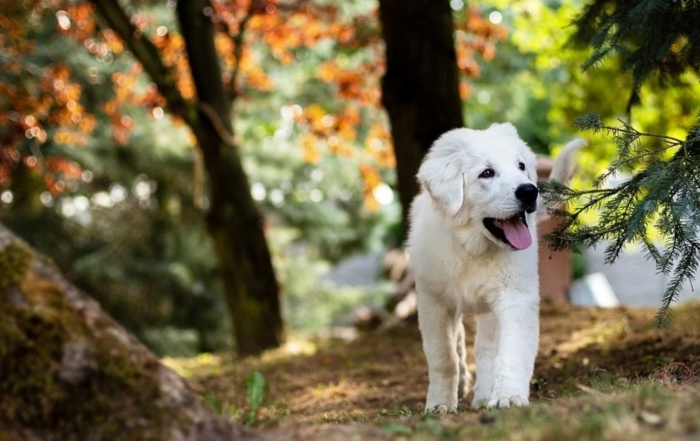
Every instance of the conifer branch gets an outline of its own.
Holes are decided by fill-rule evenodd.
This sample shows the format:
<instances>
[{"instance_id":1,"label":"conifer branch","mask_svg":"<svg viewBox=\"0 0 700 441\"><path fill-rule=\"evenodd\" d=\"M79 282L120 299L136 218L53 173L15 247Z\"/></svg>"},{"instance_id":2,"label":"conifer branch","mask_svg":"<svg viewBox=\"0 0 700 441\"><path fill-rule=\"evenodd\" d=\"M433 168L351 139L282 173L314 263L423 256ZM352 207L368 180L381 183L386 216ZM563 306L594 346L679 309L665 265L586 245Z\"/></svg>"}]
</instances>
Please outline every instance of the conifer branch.
<instances>
[{"instance_id":1,"label":"conifer branch","mask_svg":"<svg viewBox=\"0 0 700 441\"><path fill-rule=\"evenodd\" d=\"M640 242L646 257L654 262L659 273L672 276L663 296L662 304L656 317L657 326L664 326L671 319L670 306L677 300L685 284L693 280L700 265L700 229L695 220L700 219L700 182L697 175L700 164L700 125L691 128L685 140L662 135L641 132L624 122L615 127L604 124L599 115L592 113L576 119L575 123L580 129L607 132L618 148L618 157L596 181L597 186L588 190L574 190L556 182L541 182L542 196L552 201L575 203L570 211L550 210L550 215L562 217L562 223L544 239L555 250L567 249L578 250L606 242L605 263L613 263L628 243ZM583 225L579 216L592 211L598 212L599 220L595 226ZM650 238L649 231L653 226L665 241L665 250L659 250ZM605 186L613 175L628 176L624 182L612 187ZM678 150L668 158L660 154L674 148Z\"/></svg>"}]
</instances>

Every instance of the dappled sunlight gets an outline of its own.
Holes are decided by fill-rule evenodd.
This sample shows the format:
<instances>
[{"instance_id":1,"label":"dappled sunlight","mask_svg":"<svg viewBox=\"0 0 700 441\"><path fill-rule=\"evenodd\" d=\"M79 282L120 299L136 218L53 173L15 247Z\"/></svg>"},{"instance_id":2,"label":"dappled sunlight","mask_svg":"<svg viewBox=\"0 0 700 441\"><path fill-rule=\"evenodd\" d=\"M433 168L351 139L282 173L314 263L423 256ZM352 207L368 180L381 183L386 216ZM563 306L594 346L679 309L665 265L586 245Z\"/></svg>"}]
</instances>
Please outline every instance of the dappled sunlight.
<instances>
[{"instance_id":1,"label":"dappled sunlight","mask_svg":"<svg viewBox=\"0 0 700 441\"><path fill-rule=\"evenodd\" d=\"M219 375L224 373L223 368L231 364L232 355L228 354L219 354L203 353L193 357L164 357L160 360L177 373L185 378L196 376ZM309 340L290 340L279 348L268 350L259 357L254 360L258 363L275 363L292 357L313 355L317 350L317 345ZM244 359L239 362L245 363L251 360ZM234 364L240 361L235 359Z\"/></svg>"},{"instance_id":2,"label":"dappled sunlight","mask_svg":"<svg viewBox=\"0 0 700 441\"><path fill-rule=\"evenodd\" d=\"M619 340L625 336L628 328L629 319L624 315L609 322L598 323L590 327L576 331L571 336L569 340L556 346L554 350L561 354L570 354L592 344L598 344L603 345L612 340Z\"/></svg>"},{"instance_id":3,"label":"dappled sunlight","mask_svg":"<svg viewBox=\"0 0 700 441\"><path fill-rule=\"evenodd\" d=\"M185 378L189 378L195 375L214 375L221 374L222 356L215 355L207 353L203 353L191 358L179 358L167 357L161 358L162 363L174 370L177 374Z\"/></svg>"},{"instance_id":4,"label":"dappled sunlight","mask_svg":"<svg viewBox=\"0 0 700 441\"><path fill-rule=\"evenodd\" d=\"M292 355L286 351L271 351L260 357L250 357L237 361L211 356L201 359L202 365L185 360L176 360L180 367L199 367L189 372L189 381L201 395L215 394L220 402L233 403L239 408L246 408L244 381L252 371L260 371L265 377L269 386L260 415L263 422L269 424L286 421L324 422L362 419L395 412L405 405L413 409L420 407L427 382L427 377L417 329L411 328L368 334L355 342L321 345L315 354ZM216 367L205 365L207 360Z\"/></svg>"},{"instance_id":5,"label":"dappled sunlight","mask_svg":"<svg viewBox=\"0 0 700 441\"><path fill-rule=\"evenodd\" d=\"M427 369L416 324L403 324L393 329L364 334L355 342L318 345L315 352L292 355L289 349L271 351L262 356L233 361L227 357L209 356L175 360L176 369L181 369L195 389L202 395L215 394L221 402L232 403L242 410L247 406L244 381L251 372L258 371L265 375L268 385L258 423L265 427L304 423L391 422L422 414L424 396L427 385ZM532 402L558 400L586 395L624 398L631 385L645 384L692 385L700 373L699 341L697 333L683 334L684 323L700 310L700 303L681 305L673 311L678 320L668 330L659 332L652 327L653 309L612 308L606 309L543 304L541 344L532 386ZM473 323L467 321L468 366L473 372ZM564 401L567 411L577 403Z\"/></svg>"}]
</instances>

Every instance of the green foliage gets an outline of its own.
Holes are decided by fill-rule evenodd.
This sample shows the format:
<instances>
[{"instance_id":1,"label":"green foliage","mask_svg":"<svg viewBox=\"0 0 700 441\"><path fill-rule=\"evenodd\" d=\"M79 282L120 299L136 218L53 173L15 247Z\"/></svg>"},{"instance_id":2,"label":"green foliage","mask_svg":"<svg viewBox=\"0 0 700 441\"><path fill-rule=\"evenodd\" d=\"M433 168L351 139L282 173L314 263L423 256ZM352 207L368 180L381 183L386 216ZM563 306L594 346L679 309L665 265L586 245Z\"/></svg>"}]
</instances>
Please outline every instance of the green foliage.
<instances>
[{"instance_id":1,"label":"green foliage","mask_svg":"<svg viewBox=\"0 0 700 441\"><path fill-rule=\"evenodd\" d=\"M134 66L133 54L127 52L104 58L93 55L74 39L56 36L56 14L49 13L39 22L32 22L31 36L37 40L36 51L26 56L37 72L60 59L74 72L70 78L82 87L81 105L96 118L94 131L85 148L54 143L51 138L39 147L30 140L21 140L20 151L37 155L40 161L61 157L78 164L85 171L84 178L65 180L66 190L60 194L49 194L39 173L16 173L9 191L15 196L11 204L0 203L0 220L56 263L82 289L95 296L103 308L160 355L186 356L199 352L223 351L230 348L230 325L222 299L217 264L205 223L206 210L194 204L193 187L208 185L194 178L195 163L188 131L167 116L159 116L138 105L127 105L120 110L134 125L124 146L114 142L111 119L104 112L105 103L115 98L116 88L111 80L116 72L129 72ZM365 159L363 140L372 123L382 117L379 110L362 112L353 158L323 155L316 164L304 162L299 144L307 129L288 117L290 107L320 103L329 114L344 109L335 87L316 78L319 64L337 57L346 66L368 57L366 48L340 49L330 42L298 50L295 63L281 64L265 45L250 42L255 61L276 83L273 91L243 90L236 104L235 132L251 185L268 222L268 238L283 287L285 311L295 331L314 332L365 299L368 294L358 289L338 293L315 284L332 263L354 253L381 249L386 242L387 228L399 217L396 202L377 212L365 211L359 166ZM146 2L137 8L140 14L169 29L175 27L173 11L163 3ZM344 18L366 13L375 4L364 0L343 3ZM133 85L136 93L150 86L144 75ZM393 175L389 170L382 179L391 184ZM55 123L48 131L60 128Z\"/></svg>"},{"instance_id":2,"label":"green foliage","mask_svg":"<svg viewBox=\"0 0 700 441\"><path fill-rule=\"evenodd\" d=\"M211 394L207 394L201 397L217 414L224 416L228 416L236 419L239 415L239 410L234 403L227 406L221 402L219 398L215 395ZM228 415L224 415L226 411Z\"/></svg>"},{"instance_id":3,"label":"green foliage","mask_svg":"<svg viewBox=\"0 0 700 441\"><path fill-rule=\"evenodd\" d=\"M583 191L572 190L556 182L545 183L541 188L545 198L562 202L581 202L569 211L552 210L564 219L563 223L545 239L555 249L578 249L592 247L606 241L605 263L613 264L625 245L635 242L641 242L649 259L654 261L659 272L672 277L663 296L663 302L655 320L660 327L670 320L670 304L677 300L685 282L693 280L700 263L700 237L696 222L700 217L700 183L697 172L700 161L700 124L690 128L685 140L641 132L622 121L618 127L605 125L597 114L591 113L575 120L578 128L595 132L606 131L618 148L618 157L595 181L592 189ZM594 225L584 225L580 220L582 213L597 210L600 220ZM652 226L665 244L661 251L655 244L650 232ZM616 176L628 177L622 183L608 187L609 179Z\"/></svg>"},{"instance_id":4,"label":"green foliage","mask_svg":"<svg viewBox=\"0 0 700 441\"><path fill-rule=\"evenodd\" d=\"M613 54L618 55L622 60L621 68L623 72L630 72L633 79L632 94L629 101L628 108L640 100L639 90L642 84L654 74L662 80L675 78L688 69L698 72L700 68L700 32L697 24L700 19L700 3L692 0L646 0L633 2L622 0L593 0L586 5L583 11L574 22L576 30L572 37L572 41L580 46L590 46L595 51L582 66L584 70L601 64L604 59Z\"/></svg>"},{"instance_id":5,"label":"green foliage","mask_svg":"<svg viewBox=\"0 0 700 441\"><path fill-rule=\"evenodd\" d=\"M515 125L519 134L537 153L548 154L553 143L565 141L561 133L555 133L548 115L553 103L540 75L532 74L536 71L542 72L537 65L537 49L533 50L520 44L516 37L520 34L530 34L538 30L529 23L523 23L520 18L521 12L516 5L511 5L507 2L494 1L479 2L487 16L490 10L501 11L503 15L503 24L508 30L510 38L498 44L495 57L489 63L477 58L482 75L471 80L471 94L463 103L466 122L469 127L484 128L495 122L508 121Z\"/></svg>"},{"instance_id":6,"label":"green foliage","mask_svg":"<svg viewBox=\"0 0 700 441\"><path fill-rule=\"evenodd\" d=\"M578 253L574 253L571 255L572 261L572 279L575 280L581 279L583 277L588 273L588 266L584 256Z\"/></svg>"},{"instance_id":7,"label":"green foliage","mask_svg":"<svg viewBox=\"0 0 700 441\"><path fill-rule=\"evenodd\" d=\"M110 120L101 109L116 94L109 78L134 66L129 52L110 59L95 57L70 38L56 38L56 18L49 14L30 31L39 43L30 60L39 69L59 59L74 71L73 79L84 89L79 103L96 116L96 127L86 149L47 142L40 150L44 158L65 157L78 163L92 178L68 182L66 194L48 195L39 176L19 173L13 185L14 203L0 205L0 218L41 251L48 254L84 290L97 294L101 305L160 354L227 350L230 327L222 304L214 254L205 230L204 211L193 204L193 160L187 132L167 117L157 119L139 106L127 106L125 113L135 124L127 145L118 145L112 140ZM572 137L571 119L592 108L601 115L580 124L606 132L625 111L626 97L620 98L620 91L636 90L644 106L634 108L634 129L623 124L614 143L594 143L580 155L579 173L572 188L589 188L589 181L608 165L620 147L621 154L612 167L633 175L649 167L648 160L671 161L674 148L650 133L661 133L680 140L685 134L678 127L690 127L700 91L697 72L696 3L651 1L631 2L592 0L582 14L580 0L527 1L487 0L480 3L485 14L498 9L509 32L509 41L498 45L495 59L480 64L482 75L472 81L472 94L463 104L470 127L484 127L495 121L511 120L531 146L543 154ZM294 63L281 64L267 46L251 43L255 60L276 85L273 91L244 90L236 104L235 133L254 194L268 219L268 238L283 287L285 312L293 331L314 332L360 303L372 302L384 294L384 286L369 290L328 288L316 282L333 263L357 252L377 251L387 244L399 214L395 202L376 212L365 211L359 166L368 160L362 144L373 123L384 117L380 110L362 109L357 127L357 140L352 142L353 156L322 154L317 162L305 162L299 146L309 129L289 116L290 110L316 103L331 116L344 109L348 103L337 98L337 87L316 77L321 63L336 59L340 67L350 67L372 58L371 48L339 46L329 40L314 47L297 49ZM632 230L609 224L634 239L636 228L646 224L650 241L655 237L651 228L660 220L660 205L651 205L628 218L636 223ZM580 70L590 55L569 45L571 23L578 15L576 41L596 43L595 69ZM166 5L146 2L138 9L169 29L174 26L172 12ZM340 5L347 20L376 6L373 1L357 0ZM580 212L575 228L598 224L598 208ZM620 70L646 67L646 83L618 74ZM654 193L645 187L637 192L629 189L622 202L640 200ZM635 57L652 45L656 54L635 65ZM656 13L676 13L681 10L686 14L681 22ZM645 178L644 185L662 183L673 189L670 181ZM392 185L393 172L382 171L383 180ZM36 150L29 139L20 146L25 151ZM74 211L86 200L90 202L87 211ZM662 78L666 87L660 94L656 77ZM134 86L142 90L149 85L144 78ZM679 168L687 177L691 174L687 164ZM617 24L632 17L634 26ZM677 168L656 169L666 175ZM670 37L656 38L668 29ZM680 76L680 66L691 67ZM148 188L147 197L136 190ZM323 139L317 147L325 153ZM677 262L684 255L676 250Z\"/></svg>"},{"instance_id":8,"label":"green foliage","mask_svg":"<svg viewBox=\"0 0 700 441\"><path fill-rule=\"evenodd\" d=\"M622 62L618 57L609 57L594 69L584 71L580 68L590 56L589 50L568 43L575 28L571 24L581 13L584 2L580 0L567 0L512 2L505 0L486 0L480 3L485 8L493 8L501 13L509 34L509 41L500 45L495 60L482 66L483 76L475 80L472 95L465 104L468 123L483 126L502 119L513 121L528 143L539 152L557 154L557 148L576 135L572 122L575 117L592 110L598 111L604 124L615 125L618 118L626 116L627 92L634 87L631 76L620 74ZM667 78L663 85L653 76L638 91L643 106L633 108L633 120L636 129L649 133L661 133L680 138L686 134L681 128L691 127L697 107L697 98L700 94L700 82L694 71L687 71L675 78ZM589 188L591 181L605 169L617 154L613 144L598 141L587 135L589 147L579 152L577 158L578 172L572 182L572 188ZM598 220L594 213L588 213L581 218L584 223L594 223ZM489 95L479 96L485 90Z\"/></svg>"},{"instance_id":9,"label":"green foliage","mask_svg":"<svg viewBox=\"0 0 700 441\"><path fill-rule=\"evenodd\" d=\"M267 386L267 382L263 375L259 371L255 371L245 380L246 388L246 395L249 409L245 416L245 422L250 425L256 421L258 412L262 405L263 395Z\"/></svg>"},{"instance_id":10,"label":"green foliage","mask_svg":"<svg viewBox=\"0 0 700 441\"><path fill-rule=\"evenodd\" d=\"M614 115L591 112L574 120L577 128L595 133L603 131L612 139L616 155L593 182L592 189L574 190L552 181L543 187L545 194L553 200L577 202L570 213L558 212L566 221L547 238L552 246L577 250L606 242L606 263L613 263L627 244L640 241L649 259L654 261L659 272L670 277L656 321L660 327L670 320L669 305L677 299L685 283L694 280L699 264L698 232L695 222L700 214L697 173L700 136L698 122L689 120L697 110L700 33L696 25L700 12L698 2L646 0L637 2L610 0L591 0L576 16L574 23L575 31L570 40L578 46L590 46L594 51L581 66L594 80L608 77L625 78L619 71L632 73L630 87L600 87L609 96L579 108L583 110L606 108L619 102L616 91L629 89L633 92L625 107L629 117L635 104L635 123L620 121L616 124L611 122ZM601 62L612 57L612 66ZM619 177L623 182L616 184L610 181Z\"/></svg>"}]
</instances>

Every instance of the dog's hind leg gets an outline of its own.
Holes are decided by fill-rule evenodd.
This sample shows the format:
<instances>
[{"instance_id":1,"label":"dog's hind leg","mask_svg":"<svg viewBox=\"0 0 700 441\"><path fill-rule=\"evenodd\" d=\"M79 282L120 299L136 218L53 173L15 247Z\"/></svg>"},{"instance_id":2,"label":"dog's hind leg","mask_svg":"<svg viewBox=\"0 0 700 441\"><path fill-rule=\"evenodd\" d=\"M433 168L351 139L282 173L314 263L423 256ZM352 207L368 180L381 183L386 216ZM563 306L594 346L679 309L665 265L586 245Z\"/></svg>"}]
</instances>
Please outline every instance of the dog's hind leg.
<instances>
[{"instance_id":1,"label":"dog's hind leg","mask_svg":"<svg viewBox=\"0 0 700 441\"><path fill-rule=\"evenodd\" d=\"M466 398L470 391L472 383L472 376L468 369L467 362L467 352L465 342L465 331L461 313L457 324L457 338L456 344L459 361L459 374L458 393L458 397Z\"/></svg>"}]
</instances>

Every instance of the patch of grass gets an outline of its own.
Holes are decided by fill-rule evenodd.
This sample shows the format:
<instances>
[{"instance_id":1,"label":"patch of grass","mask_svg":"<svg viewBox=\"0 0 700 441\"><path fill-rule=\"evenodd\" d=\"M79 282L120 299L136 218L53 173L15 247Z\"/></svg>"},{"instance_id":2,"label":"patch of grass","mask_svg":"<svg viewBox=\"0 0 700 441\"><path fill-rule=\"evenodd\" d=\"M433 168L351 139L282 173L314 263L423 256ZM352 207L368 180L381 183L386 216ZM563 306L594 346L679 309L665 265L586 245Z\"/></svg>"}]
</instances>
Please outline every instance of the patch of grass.
<instances>
[{"instance_id":1,"label":"patch of grass","mask_svg":"<svg viewBox=\"0 0 700 441\"><path fill-rule=\"evenodd\" d=\"M254 371L246 380L246 384L247 390L246 394L248 402L248 410L245 414L245 421L248 425L254 423L258 418L258 413L262 405L263 395L267 386L267 382L263 375L258 371Z\"/></svg>"},{"instance_id":2,"label":"patch of grass","mask_svg":"<svg viewBox=\"0 0 700 441\"><path fill-rule=\"evenodd\" d=\"M659 385L647 383L631 387L624 391L614 391L609 394L600 392L549 402L540 402L526 408L462 413L451 417L426 417L406 423L388 423L382 429L383 433L394 439L414 441L425 439L452 440L539 440L543 441L576 440L617 440L624 439L647 440L690 438L700 430L700 392L695 388L670 389Z\"/></svg>"},{"instance_id":3,"label":"patch of grass","mask_svg":"<svg viewBox=\"0 0 700 441\"><path fill-rule=\"evenodd\" d=\"M203 400L218 414L228 416L233 419L243 419L244 424L253 425L259 421L259 415L263 402L263 396L267 389L267 382L264 376L258 371L254 371L245 381L247 404L246 409L241 409L235 404L221 399L218 395L211 393L202 395ZM285 416L287 412L286 405L278 405L278 410L277 414L281 418Z\"/></svg>"}]
</instances>

